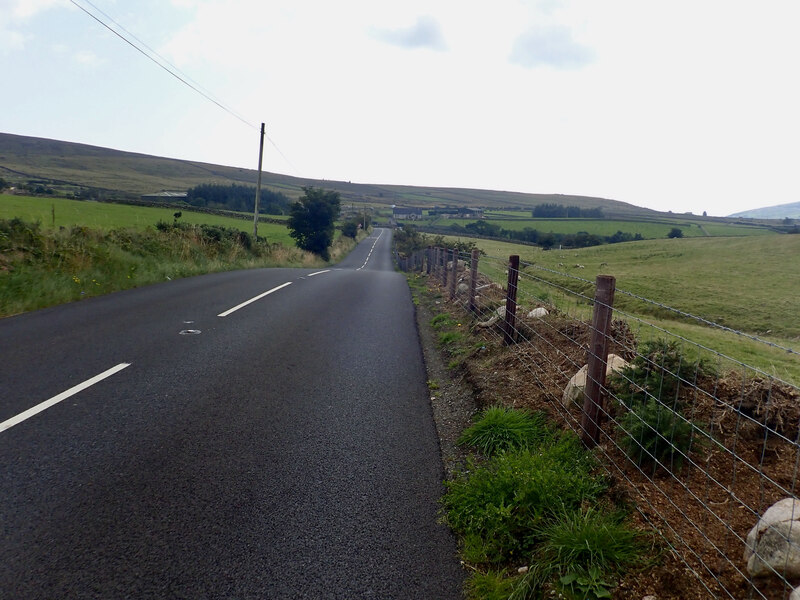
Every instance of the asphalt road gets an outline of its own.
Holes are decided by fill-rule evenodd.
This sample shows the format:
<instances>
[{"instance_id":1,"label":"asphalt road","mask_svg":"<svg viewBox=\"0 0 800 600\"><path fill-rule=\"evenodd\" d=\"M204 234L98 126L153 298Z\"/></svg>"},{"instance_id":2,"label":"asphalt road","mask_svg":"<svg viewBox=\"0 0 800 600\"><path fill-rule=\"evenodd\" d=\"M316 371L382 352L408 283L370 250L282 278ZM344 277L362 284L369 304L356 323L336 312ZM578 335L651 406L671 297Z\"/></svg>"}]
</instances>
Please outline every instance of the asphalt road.
<instances>
[{"instance_id":1,"label":"asphalt road","mask_svg":"<svg viewBox=\"0 0 800 600\"><path fill-rule=\"evenodd\" d=\"M402 276L391 271L389 231L378 230L339 265L319 273L305 269L267 269L216 274L174 281L0 320L0 598L260 598L355 598L459 599L462 576L452 536L436 520L443 473L410 295Z\"/></svg>"}]
</instances>

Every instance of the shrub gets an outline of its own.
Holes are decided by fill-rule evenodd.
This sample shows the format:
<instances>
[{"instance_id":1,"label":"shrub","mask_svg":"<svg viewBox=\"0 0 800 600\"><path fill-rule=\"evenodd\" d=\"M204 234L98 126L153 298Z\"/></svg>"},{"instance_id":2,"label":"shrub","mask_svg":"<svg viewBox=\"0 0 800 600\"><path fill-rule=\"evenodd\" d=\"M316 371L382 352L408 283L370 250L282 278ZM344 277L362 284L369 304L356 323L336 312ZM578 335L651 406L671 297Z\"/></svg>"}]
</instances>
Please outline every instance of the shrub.
<instances>
[{"instance_id":1,"label":"shrub","mask_svg":"<svg viewBox=\"0 0 800 600\"><path fill-rule=\"evenodd\" d=\"M643 404L635 405L619 419L620 437L620 447L637 465L652 464L654 469L660 464L671 472L680 467L683 459L688 453L692 442L694 425L668 407L652 399Z\"/></svg>"},{"instance_id":2,"label":"shrub","mask_svg":"<svg viewBox=\"0 0 800 600\"><path fill-rule=\"evenodd\" d=\"M526 411L511 409L499 406L487 408L476 423L463 432L458 443L475 447L484 454L489 455L502 451L525 448L535 444L541 444L552 435L546 424L545 416L541 413L530 413Z\"/></svg>"},{"instance_id":3,"label":"shrub","mask_svg":"<svg viewBox=\"0 0 800 600\"><path fill-rule=\"evenodd\" d=\"M633 407L654 398L666 403L678 403L682 383L686 382L693 383L699 375L707 374L711 371L704 361L691 361L682 352L675 341L653 340L643 343L640 347L635 358L619 373L613 374L609 379L609 386L615 397L626 407Z\"/></svg>"}]
</instances>

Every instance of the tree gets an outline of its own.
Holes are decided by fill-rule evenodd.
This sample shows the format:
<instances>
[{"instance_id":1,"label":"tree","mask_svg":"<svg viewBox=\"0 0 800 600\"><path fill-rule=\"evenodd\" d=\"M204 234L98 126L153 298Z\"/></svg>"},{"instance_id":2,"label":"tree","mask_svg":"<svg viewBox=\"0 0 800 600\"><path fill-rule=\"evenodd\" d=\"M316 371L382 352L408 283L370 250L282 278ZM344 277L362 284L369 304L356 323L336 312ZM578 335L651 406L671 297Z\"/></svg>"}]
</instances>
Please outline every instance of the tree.
<instances>
[{"instance_id":1,"label":"tree","mask_svg":"<svg viewBox=\"0 0 800 600\"><path fill-rule=\"evenodd\" d=\"M355 220L351 220L346 222L342 225L342 235L355 239L357 235L359 228L360 223Z\"/></svg>"},{"instance_id":2,"label":"tree","mask_svg":"<svg viewBox=\"0 0 800 600\"><path fill-rule=\"evenodd\" d=\"M668 234L667 238L682 238L683 236L683 232L680 228L676 227L673 227Z\"/></svg>"},{"instance_id":3,"label":"tree","mask_svg":"<svg viewBox=\"0 0 800 600\"><path fill-rule=\"evenodd\" d=\"M309 187L303 187L304 194L291 206L288 224L290 236L295 240L297 247L317 254L327 261L330 257L328 249L332 243L335 231L334 222L339 215L340 209L340 192Z\"/></svg>"}]
</instances>

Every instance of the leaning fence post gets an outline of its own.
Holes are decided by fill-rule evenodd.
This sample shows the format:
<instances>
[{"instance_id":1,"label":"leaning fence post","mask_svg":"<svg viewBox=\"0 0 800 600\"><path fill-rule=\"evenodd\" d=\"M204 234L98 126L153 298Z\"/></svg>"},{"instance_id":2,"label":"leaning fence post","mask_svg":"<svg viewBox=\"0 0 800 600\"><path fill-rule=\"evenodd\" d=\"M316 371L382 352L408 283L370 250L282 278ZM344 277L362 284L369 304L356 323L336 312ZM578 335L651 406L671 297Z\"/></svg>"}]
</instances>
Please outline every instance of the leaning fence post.
<instances>
[{"instance_id":1,"label":"leaning fence post","mask_svg":"<svg viewBox=\"0 0 800 600\"><path fill-rule=\"evenodd\" d=\"M458 275L458 252L456 248L451 249L452 267L452 277L450 283L450 291L449 296L451 301L455 299L456 295L456 291Z\"/></svg>"},{"instance_id":2,"label":"leaning fence post","mask_svg":"<svg viewBox=\"0 0 800 600\"><path fill-rule=\"evenodd\" d=\"M471 255L470 280L470 285L468 307L470 313L476 313L476 304L475 300L477 284L479 249L473 249Z\"/></svg>"},{"instance_id":3,"label":"leaning fence post","mask_svg":"<svg viewBox=\"0 0 800 600\"><path fill-rule=\"evenodd\" d=\"M507 345L514 343L516 338L515 322L517 303L517 291L519 271L519 255L511 255L509 259L507 290L504 330L504 343Z\"/></svg>"},{"instance_id":4,"label":"leaning fence post","mask_svg":"<svg viewBox=\"0 0 800 600\"><path fill-rule=\"evenodd\" d=\"M608 354L608 344L611 324L615 289L615 277L606 275L598 275L596 279L596 288L592 326L592 336L587 358L588 368L584 396L583 414L581 424L583 442L590 447L596 445L599 439L605 383L606 369Z\"/></svg>"},{"instance_id":5,"label":"leaning fence post","mask_svg":"<svg viewBox=\"0 0 800 600\"><path fill-rule=\"evenodd\" d=\"M431 273L431 265L432 251L432 247L428 246L425 252L426 264L426 275L430 275Z\"/></svg>"}]
</instances>

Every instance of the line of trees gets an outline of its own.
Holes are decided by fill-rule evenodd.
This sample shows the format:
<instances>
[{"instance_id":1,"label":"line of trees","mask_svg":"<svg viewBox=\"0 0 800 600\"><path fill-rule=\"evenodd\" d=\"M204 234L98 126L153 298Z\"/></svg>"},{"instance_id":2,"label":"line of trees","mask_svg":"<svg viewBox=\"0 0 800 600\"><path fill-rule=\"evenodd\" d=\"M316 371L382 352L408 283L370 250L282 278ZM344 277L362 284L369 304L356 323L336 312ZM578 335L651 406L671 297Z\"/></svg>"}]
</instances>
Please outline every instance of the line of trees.
<instances>
[{"instance_id":1,"label":"line of trees","mask_svg":"<svg viewBox=\"0 0 800 600\"><path fill-rule=\"evenodd\" d=\"M533 218L585 218L600 219L604 218L602 207L590 208L583 208L576 206L566 206L559 204L550 204L547 203L536 206L532 211Z\"/></svg>"},{"instance_id":2,"label":"line of trees","mask_svg":"<svg viewBox=\"0 0 800 600\"><path fill-rule=\"evenodd\" d=\"M551 248L559 245L564 247L577 248L632 241L639 241L644 239L640 233L633 234L619 231L610 236L603 236L586 232L580 232L573 234L546 232L541 232L533 228L527 227L521 230L511 230L505 229L495 223L484 221L478 221L462 226L458 224L451 224L450 229L455 232L465 232L483 237L504 238L536 244L546 248Z\"/></svg>"},{"instance_id":3,"label":"line of trees","mask_svg":"<svg viewBox=\"0 0 800 600\"><path fill-rule=\"evenodd\" d=\"M193 206L224 209L242 212L250 212L254 211L256 187L252 186L233 184L229 185L215 184L202 184L187 190L187 203ZM276 192L267 188L262 188L259 207L259 213L282 215L288 213L292 203L289 197L280 192Z\"/></svg>"}]
</instances>

